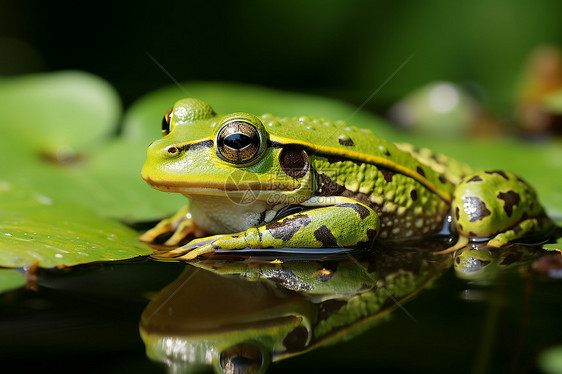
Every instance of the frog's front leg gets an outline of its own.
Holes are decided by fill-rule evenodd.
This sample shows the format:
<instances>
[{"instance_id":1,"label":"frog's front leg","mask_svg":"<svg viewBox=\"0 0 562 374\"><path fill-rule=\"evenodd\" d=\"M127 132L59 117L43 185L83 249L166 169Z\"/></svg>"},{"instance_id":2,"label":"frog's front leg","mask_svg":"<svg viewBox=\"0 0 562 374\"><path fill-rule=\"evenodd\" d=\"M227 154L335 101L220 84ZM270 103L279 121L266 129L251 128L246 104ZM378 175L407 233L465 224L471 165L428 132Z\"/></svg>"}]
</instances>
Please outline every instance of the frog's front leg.
<instances>
[{"instance_id":1,"label":"frog's front leg","mask_svg":"<svg viewBox=\"0 0 562 374\"><path fill-rule=\"evenodd\" d=\"M172 236L165 241L164 245L171 246L177 245L191 234L199 237L203 235L203 233L193 221L187 205L181 208L178 212L171 217L161 220L156 226L149 230L139 237L140 240L149 243L154 243L157 238L162 235L173 232Z\"/></svg>"},{"instance_id":2,"label":"frog's front leg","mask_svg":"<svg viewBox=\"0 0 562 374\"><path fill-rule=\"evenodd\" d=\"M465 238L490 238L487 244L493 247L501 247L516 240L548 236L555 226L547 216L537 199L536 194L532 187L514 174L503 171L483 171L467 176L457 187L452 205L452 213L456 227L460 235Z\"/></svg>"},{"instance_id":3,"label":"frog's front leg","mask_svg":"<svg viewBox=\"0 0 562 374\"><path fill-rule=\"evenodd\" d=\"M257 227L250 228L243 232L230 235L218 235L194 240L184 246L158 256L168 258L173 257L184 260L191 260L198 256L219 250L229 250L249 248L257 249L295 247L309 248L354 246L373 242L378 235L380 224L380 220L377 214L367 206L352 199L341 197L313 197L300 204L309 210L292 214L273 222Z\"/></svg>"}]
</instances>

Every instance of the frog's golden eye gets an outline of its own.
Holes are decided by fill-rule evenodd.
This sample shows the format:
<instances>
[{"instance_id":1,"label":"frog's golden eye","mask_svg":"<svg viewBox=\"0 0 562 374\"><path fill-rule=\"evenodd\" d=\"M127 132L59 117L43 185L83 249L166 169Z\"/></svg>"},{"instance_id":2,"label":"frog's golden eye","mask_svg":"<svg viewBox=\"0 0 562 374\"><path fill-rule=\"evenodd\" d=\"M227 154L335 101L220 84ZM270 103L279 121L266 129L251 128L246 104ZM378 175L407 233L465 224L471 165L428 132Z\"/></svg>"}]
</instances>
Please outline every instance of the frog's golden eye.
<instances>
[{"instance_id":1,"label":"frog's golden eye","mask_svg":"<svg viewBox=\"0 0 562 374\"><path fill-rule=\"evenodd\" d=\"M260 369L266 369L270 361L270 357L266 356L258 347L248 343L241 343L226 349L220 354L220 365L224 372L231 373L251 373L264 372Z\"/></svg>"},{"instance_id":2,"label":"frog's golden eye","mask_svg":"<svg viewBox=\"0 0 562 374\"><path fill-rule=\"evenodd\" d=\"M259 156L260 148L260 136L259 132L255 126L247 122L239 120L235 120L225 124L219 131L217 135L217 153L219 157L226 161L237 164L247 163Z\"/></svg>"},{"instance_id":3,"label":"frog's golden eye","mask_svg":"<svg viewBox=\"0 0 562 374\"><path fill-rule=\"evenodd\" d=\"M162 121L162 133L164 137L170 133L170 128L171 116L173 108L173 107L169 109L165 114Z\"/></svg>"}]
</instances>

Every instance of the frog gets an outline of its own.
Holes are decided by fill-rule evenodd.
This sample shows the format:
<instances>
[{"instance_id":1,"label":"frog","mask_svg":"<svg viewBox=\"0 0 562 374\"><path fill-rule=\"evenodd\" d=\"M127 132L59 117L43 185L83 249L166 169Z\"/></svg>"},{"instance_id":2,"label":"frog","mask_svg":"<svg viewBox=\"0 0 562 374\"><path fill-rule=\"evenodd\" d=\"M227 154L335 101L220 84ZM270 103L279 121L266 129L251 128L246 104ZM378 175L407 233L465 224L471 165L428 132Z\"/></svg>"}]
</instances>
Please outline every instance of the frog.
<instances>
[{"instance_id":1,"label":"frog","mask_svg":"<svg viewBox=\"0 0 562 374\"><path fill-rule=\"evenodd\" d=\"M396 250L373 251L360 258L331 255L321 260L302 260L289 256L279 261L261 257L246 261L228 260L221 258L202 259L188 263L180 276L156 295L147 306L141 316L140 331L148 356L153 360L166 363L173 372L186 372L202 366L212 366L216 373L232 372L263 373L270 364L312 351L318 348L350 339L389 319L397 308L412 317L402 305L428 287L450 267L453 256L443 255L437 258L415 249L405 250L401 248Z\"/></svg>"},{"instance_id":2,"label":"frog","mask_svg":"<svg viewBox=\"0 0 562 374\"><path fill-rule=\"evenodd\" d=\"M293 248L303 249L365 247L403 240L419 240L436 234L446 227L450 227L452 245L446 250L456 250L473 241L486 240L488 246L500 248L516 241L552 236L555 226L539 202L535 190L517 175L503 170L475 171L466 164L424 148L384 140L368 129L360 129L345 122L310 116L289 117L241 112L220 115L207 103L194 97L178 100L166 113L162 121L162 137L148 146L147 159L142 168L142 177L152 187L160 191L180 193L188 198L189 204L144 233L139 239L153 244L165 237L164 246L169 249L156 257L189 261L198 257L231 250Z\"/></svg>"},{"instance_id":3,"label":"frog","mask_svg":"<svg viewBox=\"0 0 562 374\"><path fill-rule=\"evenodd\" d=\"M539 259L552 253L538 246L520 245L516 244L504 249L500 251L491 249L468 247L463 248L456 252L453 265L457 277L471 282L471 284L484 285L490 285L500 277L510 272L519 273L528 273L531 264L538 259Z\"/></svg>"}]
</instances>

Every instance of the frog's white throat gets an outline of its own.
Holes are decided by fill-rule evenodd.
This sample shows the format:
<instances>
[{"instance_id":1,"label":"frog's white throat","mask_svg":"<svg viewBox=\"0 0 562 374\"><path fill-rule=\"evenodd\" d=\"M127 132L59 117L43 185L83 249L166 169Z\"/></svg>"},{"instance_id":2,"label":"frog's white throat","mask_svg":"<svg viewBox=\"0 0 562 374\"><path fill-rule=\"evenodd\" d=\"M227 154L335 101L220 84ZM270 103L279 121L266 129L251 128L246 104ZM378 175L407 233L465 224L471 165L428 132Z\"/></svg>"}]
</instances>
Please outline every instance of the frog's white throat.
<instances>
[{"instance_id":1,"label":"frog's white throat","mask_svg":"<svg viewBox=\"0 0 562 374\"><path fill-rule=\"evenodd\" d=\"M264 218L273 207L265 201L256 199L251 196L245 198L235 199L225 197L198 195L189 195L188 197L191 202L190 207L190 211L195 224L210 234L227 233L234 233L244 231L251 227L256 227L263 223Z\"/></svg>"}]
</instances>

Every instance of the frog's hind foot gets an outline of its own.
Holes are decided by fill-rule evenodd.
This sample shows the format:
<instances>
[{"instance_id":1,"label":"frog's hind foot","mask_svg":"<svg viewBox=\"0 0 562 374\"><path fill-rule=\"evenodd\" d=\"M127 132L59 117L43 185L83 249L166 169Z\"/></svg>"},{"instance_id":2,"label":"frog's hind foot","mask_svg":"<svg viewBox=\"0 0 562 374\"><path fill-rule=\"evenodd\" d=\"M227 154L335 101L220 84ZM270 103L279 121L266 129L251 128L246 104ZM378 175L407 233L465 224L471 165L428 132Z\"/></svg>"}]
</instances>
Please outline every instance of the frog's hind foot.
<instances>
[{"instance_id":1,"label":"frog's hind foot","mask_svg":"<svg viewBox=\"0 0 562 374\"><path fill-rule=\"evenodd\" d=\"M551 220L545 215L539 217L526 219L509 229L498 234L488 241L487 245L491 247L498 248L502 247L510 243L515 242L520 240L532 245L533 244L539 245L545 242L549 239L556 238L562 235L559 228L555 226Z\"/></svg>"}]
</instances>

